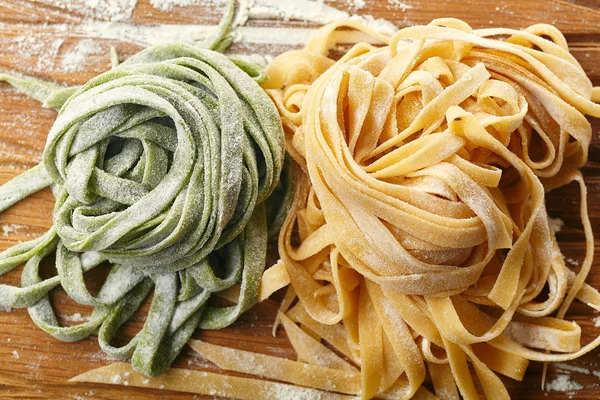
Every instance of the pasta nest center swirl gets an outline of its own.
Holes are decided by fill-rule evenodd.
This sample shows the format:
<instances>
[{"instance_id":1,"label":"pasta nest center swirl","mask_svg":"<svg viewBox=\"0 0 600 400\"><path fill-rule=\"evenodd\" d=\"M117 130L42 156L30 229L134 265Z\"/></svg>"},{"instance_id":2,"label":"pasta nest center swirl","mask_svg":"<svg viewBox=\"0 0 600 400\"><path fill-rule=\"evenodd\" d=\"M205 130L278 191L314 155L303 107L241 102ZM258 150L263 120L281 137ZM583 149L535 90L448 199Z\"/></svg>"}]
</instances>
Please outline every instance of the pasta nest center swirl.
<instances>
[{"instance_id":1,"label":"pasta nest center swirl","mask_svg":"<svg viewBox=\"0 0 600 400\"><path fill-rule=\"evenodd\" d=\"M508 215L507 204L498 188L502 175L501 165L487 164L487 159L493 152L477 157L484 148L473 141L470 124L484 131L483 120L503 120L505 126L496 129L497 138L510 136L506 126L521 126L528 105L510 84L492 78L481 63L471 67L459 62L451 67L441 58L431 58L396 83L390 75L398 67L386 49L354 59L314 84L306 98L318 100L318 106L309 108L304 121L304 136L307 167L317 199L322 199L324 218L333 231L345 233L335 236L334 242L346 259L363 275L376 280L392 280L391 286L411 294L441 294L463 290L476 281L482 269L492 258L495 250L512 246L513 227ZM386 70L379 70L382 64L387 65Z\"/></svg>"}]
</instances>

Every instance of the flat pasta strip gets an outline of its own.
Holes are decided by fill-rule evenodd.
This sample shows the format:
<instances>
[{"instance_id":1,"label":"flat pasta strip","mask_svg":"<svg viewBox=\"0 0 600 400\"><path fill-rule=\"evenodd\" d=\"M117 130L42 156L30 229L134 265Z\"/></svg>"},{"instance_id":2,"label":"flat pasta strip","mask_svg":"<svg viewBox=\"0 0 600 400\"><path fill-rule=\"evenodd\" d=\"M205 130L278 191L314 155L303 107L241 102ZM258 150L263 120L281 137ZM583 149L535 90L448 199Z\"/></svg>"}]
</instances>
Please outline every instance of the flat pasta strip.
<instances>
[{"instance_id":1,"label":"flat pasta strip","mask_svg":"<svg viewBox=\"0 0 600 400\"><path fill-rule=\"evenodd\" d=\"M325 392L314 389L304 388L286 384L256 379L225 375L217 373L196 371L184 369L172 368L159 377L149 378L133 370L129 363L114 363L109 365L85 372L71 379L70 382L77 382L115 384L147 388L170 390L189 393L233 398L243 400L254 400L258 398L268 400L280 400L286 398L290 399L307 400L318 398L336 400L341 400L354 398L349 396Z\"/></svg>"},{"instance_id":2,"label":"flat pasta strip","mask_svg":"<svg viewBox=\"0 0 600 400\"><path fill-rule=\"evenodd\" d=\"M260 376L264 378L271 379L328 391L357 395L361 393L361 380L360 373L343 369L336 369L324 367L316 364L311 364L255 353L215 345L191 339L189 346L202 356L215 364L222 369Z\"/></svg>"},{"instance_id":3,"label":"flat pasta strip","mask_svg":"<svg viewBox=\"0 0 600 400\"><path fill-rule=\"evenodd\" d=\"M300 358L314 364L330 368L352 371L356 371L356 368L334 352L328 349L318 340L312 337L297 326L285 315L281 313L280 317L283 325L288 333L288 337L296 350Z\"/></svg>"},{"instance_id":4,"label":"flat pasta strip","mask_svg":"<svg viewBox=\"0 0 600 400\"><path fill-rule=\"evenodd\" d=\"M278 261L277 263L268 269L264 272L263 276L268 278L264 280L261 280L261 284L259 288L259 302L263 301L276 291L284 287L288 286L290 282L284 262Z\"/></svg>"}]
</instances>

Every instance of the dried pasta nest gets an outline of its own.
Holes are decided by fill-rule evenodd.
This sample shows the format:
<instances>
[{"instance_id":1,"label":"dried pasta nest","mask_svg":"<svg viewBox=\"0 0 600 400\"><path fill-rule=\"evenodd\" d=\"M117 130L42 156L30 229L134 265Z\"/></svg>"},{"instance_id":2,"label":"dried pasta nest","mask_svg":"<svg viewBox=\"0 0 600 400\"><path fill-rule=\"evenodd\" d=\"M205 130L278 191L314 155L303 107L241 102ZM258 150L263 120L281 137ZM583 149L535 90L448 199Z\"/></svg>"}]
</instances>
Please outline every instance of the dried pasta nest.
<instances>
[{"instance_id":1,"label":"dried pasta nest","mask_svg":"<svg viewBox=\"0 0 600 400\"><path fill-rule=\"evenodd\" d=\"M43 163L0 187L0 211L50 184L56 197L52 229L39 238L0 252L0 275L26 262L21 287L0 285L0 307L27 307L35 324L60 340L75 341L97 333L102 349L112 357L131 358L134 368L147 375L158 375L170 365L197 326L210 329L226 327L257 301L260 278L265 265L269 224L276 231L284 205L282 188L277 188L284 161L284 144L281 123L275 107L256 81L265 78L258 67L228 58L217 51L231 42L226 33L233 17L233 1L219 36L208 48L182 43L156 46L145 50L79 88L61 88L42 82L3 75L1 78L60 111L49 134L43 156ZM78 303L95 307L88 322L72 327L59 327L47 293L59 285ZM110 344L120 326L131 318L153 287L155 293L143 329L127 344L118 348ZM107 260L111 271L95 297L86 288L83 274ZM212 294L239 285L238 304L221 308L204 306ZM40 260L56 250L57 276L43 280L39 274Z\"/></svg>"},{"instance_id":2,"label":"dried pasta nest","mask_svg":"<svg viewBox=\"0 0 600 400\"><path fill-rule=\"evenodd\" d=\"M584 283L593 258L593 237L587 212L586 188L579 168L586 164L592 131L585 115L600 116L600 107L592 101L597 93L556 28L539 24L521 31L506 29L473 29L458 19L439 19L426 26L408 27L389 38L351 21L322 27L304 49L282 54L267 68L270 79L263 85L279 109L286 133L287 148L297 162L295 200L278 240L282 263L270 275L273 288L292 282L282 306L287 330L293 321L328 342L360 368L362 397L406 398L427 392L422 386L428 370L436 393L445 398L479 398L469 368L473 369L487 398L510 397L497 373L520 381L530 361L556 361L573 359L600 345L600 338L582 347L580 325L562 319L574 298L597 307L600 303L598 292ZM566 266L552 231L544 202L546 192L575 180L581 188L581 216L587 242L587 253L578 274ZM383 47L359 42L335 62L328 54L347 30L332 33L340 27L358 29ZM308 342L296 343L297 352L305 357Z\"/></svg>"}]
</instances>

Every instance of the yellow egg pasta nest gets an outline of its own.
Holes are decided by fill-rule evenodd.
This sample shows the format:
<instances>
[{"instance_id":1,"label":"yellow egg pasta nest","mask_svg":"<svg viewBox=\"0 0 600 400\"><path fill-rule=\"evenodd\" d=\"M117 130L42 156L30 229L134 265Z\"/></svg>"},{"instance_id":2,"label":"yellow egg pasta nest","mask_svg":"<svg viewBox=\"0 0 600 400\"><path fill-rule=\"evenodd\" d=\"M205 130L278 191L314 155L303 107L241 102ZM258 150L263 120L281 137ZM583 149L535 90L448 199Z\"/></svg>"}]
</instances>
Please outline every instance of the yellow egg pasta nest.
<instances>
[{"instance_id":1,"label":"yellow egg pasta nest","mask_svg":"<svg viewBox=\"0 0 600 400\"><path fill-rule=\"evenodd\" d=\"M280 269L276 282L292 282L282 306L289 319L317 338L325 340L360 368L362 398L380 397L409 398L420 392L428 370L436 393L444 398L479 398L470 367L488 399L510 398L497 373L520 381L530 361L561 361L573 359L600 345L600 338L582 347L580 325L562 319L575 297L593 307L600 304L598 292L584 283L593 259L593 236L587 212L586 187L579 168L586 164L592 129L585 115L600 116L600 107L592 101L598 95L580 65L569 52L564 36L551 25L534 25L522 31L507 29L474 29L458 19L438 19L426 26L407 27L389 38L351 21L321 27L304 49L281 54L268 68L270 79L263 85L278 107L286 131L287 149L297 163L295 203L279 237ZM587 244L587 254L577 275L565 265L544 205L546 192L574 181L580 185L581 217ZM384 46L357 43L336 62L329 53L354 30L361 31ZM264 285L278 287L265 275ZM295 346L299 354L304 354L301 344Z\"/></svg>"}]
</instances>

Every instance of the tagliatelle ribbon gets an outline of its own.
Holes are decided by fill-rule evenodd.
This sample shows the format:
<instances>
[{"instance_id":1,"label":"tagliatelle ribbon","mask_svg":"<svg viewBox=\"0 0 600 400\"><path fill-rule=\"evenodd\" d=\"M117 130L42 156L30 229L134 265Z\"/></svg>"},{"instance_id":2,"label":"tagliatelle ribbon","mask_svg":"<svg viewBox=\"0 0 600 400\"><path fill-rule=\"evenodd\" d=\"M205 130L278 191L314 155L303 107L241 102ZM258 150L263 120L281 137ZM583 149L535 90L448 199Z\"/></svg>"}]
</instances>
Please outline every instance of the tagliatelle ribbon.
<instances>
[{"instance_id":1,"label":"tagliatelle ribbon","mask_svg":"<svg viewBox=\"0 0 600 400\"><path fill-rule=\"evenodd\" d=\"M52 229L39 238L0 252L0 276L25 263L21 287L0 284L0 308L26 307L37 326L62 341L75 341L97 333L101 348L112 357L132 360L133 368L146 375L159 375L170 365L196 328L214 329L227 326L258 301L259 282L266 262L268 227L277 232L284 215L286 188L278 184L284 161L284 140L277 110L257 82L265 78L259 67L229 58L214 50L223 50L232 41L228 32L233 16L233 1L215 39L204 47L181 43L150 47L80 87L66 89L36 80L0 75L2 79L59 112L47 140L42 163L0 187L0 212L42 188L51 185L56 198ZM75 302L95 307L88 322L70 327L59 326L47 293L60 285ZM127 344L118 348L111 343L118 329L131 318L153 288L153 299L143 329ZM84 285L84 273L109 260L111 270L97 295L93 296ZM219 308L204 305L212 295L238 284L240 288L235 306ZM43 280L38 272L41 260L55 251L58 276Z\"/></svg>"},{"instance_id":2,"label":"tagliatelle ribbon","mask_svg":"<svg viewBox=\"0 0 600 400\"><path fill-rule=\"evenodd\" d=\"M458 19L438 19L428 25L404 28L388 39L354 22L332 24L319 30L304 49L279 55L267 69L270 79L263 84L279 110L286 135L287 150L297 163L294 204L278 239L281 262L263 275L264 295L291 283L281 307L285 329L308 331L315 341L324 340L361 368L361 398L382 397L392 388L402 388L400 398L410 398L420 391L428 370L439 398L479 398L471 368L487 398L510 398L498 374L521 380L530 361L561 361L574 359L600 345L600 337L582 347L580 326L562 319L575 297L597 308L599 292L584 283L593 259L593 238L587 210L586 187L579 169L586 163L592 131L585 114L600 118L597 92L571 53L562 34L552 26L538 24L521 31L506 29L473 29ZM556 241L544 205L545 193L575 180L581 186L581 216L586 238L586 256L578 273L568 270ZM358 29L382 41L383 47L358 42L337 61L329 58L333 31L339 28ZM301 360L309 350L307 342L291 340ZM313 349L313 358L319 358L321 351Z\"/></svg>"},{"instance_id":3,"label":"tagliatelle ribbon","mask_svg":"<svg viewBox=\"0 0 600 400\"><path fill-rule=\"evenodd\" d=\"M70 382L105 383L166 390L233 398L243 400L254 400L258 398L266 400L296 399L301 400L308 400L318 398L325 398L329 400L341 400L354 398L350 396L333 394L313 389L297 387L292 385L256 379L233 376L210 372L174 368L167 370L161 377L148 378L132 369L131 365L126 363L115 363L107 366L92 370L72 378Z\"/></svg>"},{"instance_id":4,"label":"tagliatelle ribbon","mask_svg":"<svg viewBox=\"0 0 600 400\"><path fill-rule=\"evenodd\" d=\"M265 399L273 399L277 400L290 399L298 400L325 399L329 400L354 399L361 393L360 382L360 372L328 368L313 363L301 362L219 346L191 339L189 344L198 354L226 370L258 376L260 379L242 377L204 371L173 368L168 370L160 377L148 378L136 372L128 363L116 363L85 372L71 379L71 382L99 383L123 385L225 397L244 400ZM430 400L438 398L425 388L420 388L413 398L417 400ZM396 399L400 392L393 392L380 397L384 399ZM302 337L309 336L300 329Z\"/></svg>"}]
</instances>

